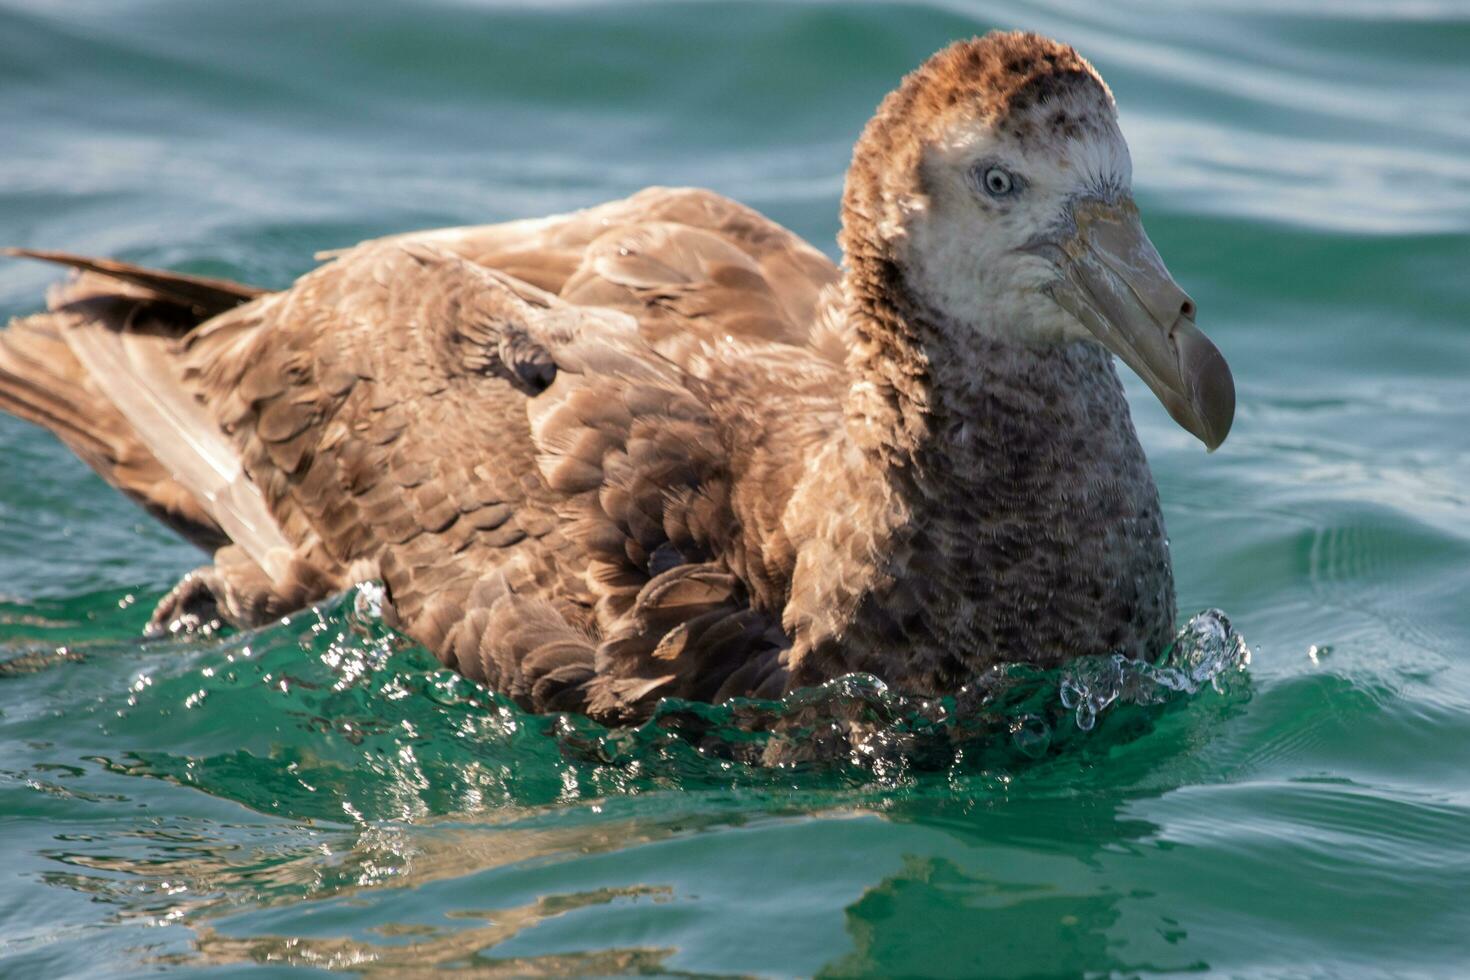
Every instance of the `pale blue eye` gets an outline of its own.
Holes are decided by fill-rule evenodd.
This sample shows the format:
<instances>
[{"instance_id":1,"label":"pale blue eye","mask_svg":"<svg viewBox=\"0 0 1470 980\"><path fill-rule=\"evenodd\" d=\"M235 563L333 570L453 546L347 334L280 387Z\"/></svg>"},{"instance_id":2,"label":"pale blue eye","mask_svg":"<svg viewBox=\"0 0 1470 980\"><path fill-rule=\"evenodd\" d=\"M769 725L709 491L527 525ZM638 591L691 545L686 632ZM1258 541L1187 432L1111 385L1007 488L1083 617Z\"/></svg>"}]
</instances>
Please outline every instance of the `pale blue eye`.
<instances>
[{"instance_id":1,"label":"pale blue eye","mask_svg":"<svg viewBox=\"0 0 1470 980\"><path fill-rule=\"evenodd\" d=\"M984 170L981 179L981 183L986 193L993 197L1003 197L1009 195L1015 189L1015 181L1012 175L1003 168L993 166Z\"/></svg>"}]
</instances>

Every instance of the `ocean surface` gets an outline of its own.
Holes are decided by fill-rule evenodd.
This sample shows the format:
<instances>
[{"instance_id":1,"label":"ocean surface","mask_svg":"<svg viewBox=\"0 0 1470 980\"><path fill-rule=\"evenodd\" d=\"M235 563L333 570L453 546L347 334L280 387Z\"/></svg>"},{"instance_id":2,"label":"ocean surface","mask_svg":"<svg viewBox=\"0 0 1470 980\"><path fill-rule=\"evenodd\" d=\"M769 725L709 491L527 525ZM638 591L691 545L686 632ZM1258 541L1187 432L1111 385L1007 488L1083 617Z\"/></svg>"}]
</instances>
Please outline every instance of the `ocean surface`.
<instances>
[{"instance_id":1,"label":"ocean surface","mask_svg":"<svg viewBox=\"0 0 1470 980\"><path fill-rule=\"evenodd\" d=\"M525 974L1047 976L1189 973L1258 977L1465 976L1470 961L1470 3L1452 0L1277 0L723 4L101 0L0 0L0 243L110 255L280 288L313 266L313 253L389 232L561 212L660 184L702 184L748 202L833 253L838 197L852 141L880 97L933 49L993 26L1034 28L1075 44L1111 82L1134 154L1137 196L1152 236L1236 373L1240 413L1228 443L1208 456L1129 374L1126 384L1162 492L1179 582L1182 641L1163 667L1125 670L1105 658L1049 674L1013 670L965 704L912 702L859 678L779 704L668 707L643 729L609 732L577 718L535 718L450 675L379 622L370 588L258 631L145 645L138 633L157 597L204 558L112 491L43 431L0 417L0 976L236 976ZM760 767L772 727L795 731L824 711L862 720L871 735L836 762ZM36 310L53 269L0 263L0 318Z\"/></svg>"}]
</instances>

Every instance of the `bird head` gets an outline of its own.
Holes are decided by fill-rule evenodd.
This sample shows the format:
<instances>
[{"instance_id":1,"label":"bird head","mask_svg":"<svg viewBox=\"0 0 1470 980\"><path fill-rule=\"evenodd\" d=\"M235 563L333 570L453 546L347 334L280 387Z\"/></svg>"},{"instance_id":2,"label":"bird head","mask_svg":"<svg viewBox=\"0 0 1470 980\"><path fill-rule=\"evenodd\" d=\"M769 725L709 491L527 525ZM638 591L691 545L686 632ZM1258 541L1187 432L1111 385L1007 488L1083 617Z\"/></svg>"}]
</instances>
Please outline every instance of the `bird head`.
<instances>
[{"instance_id":1,"label":"bird head","mask_svg":"<svg viewBox=\"0 0 1470 980\"><path fill-rule=\"evenodd\" d=\"M1174 280L1144 230L1132 193L1132 165L1111 92L1093 67L1071 48L1032 33L996 33L954 44L930 58L886 98L856 146L844 199L843 245L851 261L878 254L898 267L908 295L954 329L1025 344L1100 343L1142 377L1177 422L1212 450L1225 440L1234 416L1234 382L1223 356L1195 324L1196 305Z\"/></svg>"}]
</instances>

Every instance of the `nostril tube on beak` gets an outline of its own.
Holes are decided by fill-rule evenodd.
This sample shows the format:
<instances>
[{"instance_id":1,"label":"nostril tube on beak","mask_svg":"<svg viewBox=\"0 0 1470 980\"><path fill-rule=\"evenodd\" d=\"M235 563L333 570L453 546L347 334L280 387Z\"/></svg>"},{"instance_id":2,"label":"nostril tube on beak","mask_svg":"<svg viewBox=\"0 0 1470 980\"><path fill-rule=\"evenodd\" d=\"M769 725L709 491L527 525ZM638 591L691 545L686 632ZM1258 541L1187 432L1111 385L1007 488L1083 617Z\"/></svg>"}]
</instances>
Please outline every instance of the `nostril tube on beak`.
<instances>
[{"instance_id":1,"label":"nostril tube on beak","mask_svg":"<svg viewBox=\"0 0 1470 980\"><path fill-rule=\"evenodd\" d=\"M1196 306L1191 299L1187 298L1182 302L1180 309L1180 315L1188 319L1194 319L1196 314Z\"/></svg>"}]
</instances>

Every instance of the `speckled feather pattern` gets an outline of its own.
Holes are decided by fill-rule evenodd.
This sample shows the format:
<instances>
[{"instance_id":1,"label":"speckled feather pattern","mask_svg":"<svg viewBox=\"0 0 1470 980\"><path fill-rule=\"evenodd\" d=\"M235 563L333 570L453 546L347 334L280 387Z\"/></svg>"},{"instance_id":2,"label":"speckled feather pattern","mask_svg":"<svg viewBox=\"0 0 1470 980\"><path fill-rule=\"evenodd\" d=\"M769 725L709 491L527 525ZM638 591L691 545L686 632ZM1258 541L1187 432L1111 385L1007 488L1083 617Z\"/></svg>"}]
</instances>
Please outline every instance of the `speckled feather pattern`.
<instances>
[{"instance_id":1,"label":"speckled feather pattern","mask_svg":"<svg viewBox=\"0 0 1470 980\"><path fill-rule=\"evenodd\" d=\"M1054 665L1081 654L1111 650L1139 657L1162 649L1172 633L1175 612L1171 565L1156 488L1137 440L1122 389L1106 351L1085 342L1041 350L972 343L955 359L936 358L945 396L925 414L927 435L902 464L872 466L866 480L827 479L818 494L850 510L845 531L831 532L825 560L864 568L861 575L835 576L812 576L823 583L857 582L856 590L818 587L794 598L809 606L798 681L806 684L853 670L870 671L908 690L949 691L1002 660ZM858 566L864 552L882 556Z\"/></svg>"}]
</instances>

